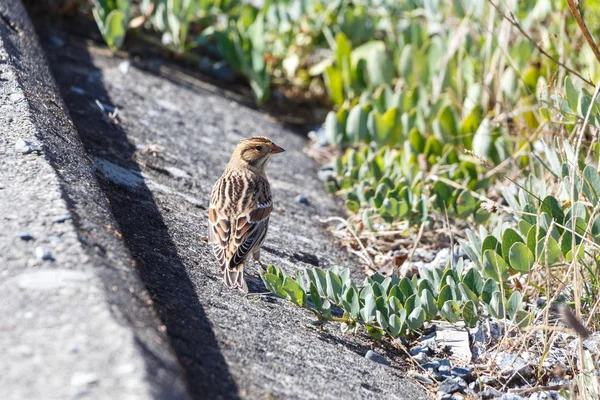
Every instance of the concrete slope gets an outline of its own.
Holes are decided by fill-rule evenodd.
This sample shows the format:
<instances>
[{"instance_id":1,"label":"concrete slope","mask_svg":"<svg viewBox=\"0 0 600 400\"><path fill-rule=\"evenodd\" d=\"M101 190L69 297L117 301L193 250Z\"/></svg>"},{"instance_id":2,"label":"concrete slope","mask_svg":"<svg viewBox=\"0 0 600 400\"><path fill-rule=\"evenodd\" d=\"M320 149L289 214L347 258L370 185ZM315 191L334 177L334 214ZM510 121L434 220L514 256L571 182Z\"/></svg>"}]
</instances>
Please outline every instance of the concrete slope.
<instances>
[{"instance_id":1,"label":"concrete slope","mask_svg":"<svg viewBox=\"0 0 600 400\"><path fill-rule=\"evenodd\" d=\"M306 140L256 111L228 97L218 88L166 69L159 59L144 65L157 73L150 73L110 54L104 47L50 25L40 18L36 24L45 53L71 119L59 120L59 125L69 127L72 119L83 145L56 144L54 167L59 179L68 169L58 162L63 158L78 158L85 174L63 182L63 191L70 192L72 207L92 208L109 203L111 213L99 212L76 226L80 242L92 245L111 239L94 262L113 262L119 272L133 281L138 273L165 328L180 365L184 369L190 394L197 399L229 398L344 399L364 398L401 399L427 398L422 389L394 368L377 364L363 357L374 344L363 336L343 336L335 324L320 331L312 326L312 314L271 296L243 296L224 287L210 249L201 239L206 233L206 213L211 187L222 171L236 143L243 137L259 134L271 137L287 151L271 163L269 170L276 204L263 254L264 261L280 264L289 272L314 265L325 267L347 262L344 254L314 217L333 215L337 209L316 178L316 165L302 153ZM250 292L265 292L254 265L250 265ZM153 350L164 366L169 347L160 343ZM96 192L96 185L84 156L91 162L102 192ZM403 356L393 350L385 354L397 364ZM294 202L297 194L307 197L309 205ZM357 264L347 263L359 274ZM89 190L77 188L88 184ZM136 312L127 316L135 320Z\"/></svg>"},{"instance_id":2,"label":"concrete slope","mask_svg":"<svg viewBox=\"0 0 600 400\"><path fill-rule=\"evenodd\" d=\"M134 261L119 236L105 196L98 185L88 159L49 70L33 28L19 0L0 0L0 314L2 318L0 333L0 398L9 400L86 398L109 399L188 398L181 368L171 349L162 324L153 311L150 299L136 271Z\"/></svg>"}]
</instances>

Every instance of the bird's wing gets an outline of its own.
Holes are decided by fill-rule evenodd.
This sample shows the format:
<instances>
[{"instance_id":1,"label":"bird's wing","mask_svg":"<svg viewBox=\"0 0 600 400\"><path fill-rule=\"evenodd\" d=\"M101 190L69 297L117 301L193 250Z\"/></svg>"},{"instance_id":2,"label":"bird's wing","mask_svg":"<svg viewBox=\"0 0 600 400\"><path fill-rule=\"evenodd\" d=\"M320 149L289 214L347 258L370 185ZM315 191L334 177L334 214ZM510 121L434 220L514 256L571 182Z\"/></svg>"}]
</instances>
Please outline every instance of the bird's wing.
<instances>
[{"instance_id":1,"label":"bird's wing","mask_svg":"<svg viewBox=\"0 0 600 400\"><path fill-rule=\"evenodd\" d=\"M209 209L209 224L208 233L209 243L212 243L213 252L219 263L222 270L225 268L227 262L226 257L226 250L227 252L230 237L231 225L228 217L218 212L217 208L212 203Z\"/></svg>"},{"instance_id":2,"label":"bird's wing","mask_svg":"<svg viewBox=\"0 0 600 400\"><path fill-rule=\"evenodd\" d=\"M247 255L254 249L262 244L267 232L269 217L272 210L272 204L270 202L260 204L258 207L239 217L236 224L235 235L230 242L230 252L231 256L228 267L232 269L243 263Z\"/></svg>"},{"instance_id":3,"label":"bird's wing","mask_svg":"<svg viewBox=\"0 0 600 400\"><path fill-rule=\"evenodd\" d=\"M209 208L209 242L213 244L213 251L220 264L222 269L228 268L233 269L242 264L245 258L255 247L260 246L266 235L269 218L272 208L272 200L267 182L262 182L252 187L253 196L242 196L241 201L247 203L241 205L242 212L237 215L233 216L218 207L221 202L213 201Z\"/></svg>"}]
</instances>

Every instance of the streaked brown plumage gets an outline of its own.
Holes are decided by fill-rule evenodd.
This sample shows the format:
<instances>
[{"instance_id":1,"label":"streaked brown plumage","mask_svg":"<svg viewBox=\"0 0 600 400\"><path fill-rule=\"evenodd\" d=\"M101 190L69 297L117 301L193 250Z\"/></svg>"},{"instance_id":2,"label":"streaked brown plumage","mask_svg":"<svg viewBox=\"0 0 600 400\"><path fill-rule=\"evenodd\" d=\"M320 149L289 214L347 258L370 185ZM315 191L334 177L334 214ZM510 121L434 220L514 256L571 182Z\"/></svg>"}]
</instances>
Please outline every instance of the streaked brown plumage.
<instances>
[{"instance_id":1,"label":"streaked brown plumage","mask_svg":"<svg viewBox=\"0 0 600 400\"><path fill-rule=\"evenodd\" d=\"M266 236L270 214L272 209L272 200L270 188L265 169L273 154L285 151L267 138L257 136L240 141L235 150L223 174L214 185L209 210L209 228L208 237L216 257L221 267L226 285L247 292L247 287L243 272L245 261L250 254L260 263L260 248Z\"/></svg>"}]
</instances>

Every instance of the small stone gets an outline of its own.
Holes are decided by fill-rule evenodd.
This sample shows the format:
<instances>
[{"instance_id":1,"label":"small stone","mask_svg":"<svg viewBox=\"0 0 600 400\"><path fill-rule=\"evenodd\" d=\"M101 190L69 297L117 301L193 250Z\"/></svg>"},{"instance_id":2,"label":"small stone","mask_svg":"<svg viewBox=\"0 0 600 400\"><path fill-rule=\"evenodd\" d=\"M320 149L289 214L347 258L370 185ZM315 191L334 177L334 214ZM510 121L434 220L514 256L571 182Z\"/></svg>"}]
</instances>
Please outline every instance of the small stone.
<instances>
[{"instance_id":1,"label":"small stone","mask_svg":"<svg viewBox=\"0 0 600 400\"><path fill-rule=\"evenodd\" d=\"M439 364L438 371L443 372L443 371L450 372L451 367L451 363L450 360L446 359L443 359L439 361Z\"/></svg>"},{"instance_id":2,"label":"small stone","mask_svg":"<svg viewBox=\"0 0 600 400\"><path fill-rule=\"evenodd\" d=\"M487 336L484 327L480 325L474 328L469 329L469 333L473 341L477 343L484 344L485 344L487 340Z\"/></svg>"},{"instance_id":3,"label":"small stone","mask_svg":"<svg viewBox=\"0 0 600 400\"><path fill-rule=\"evenodd\" d=\"M310 203L308 199L304 196L303 195L299 195L295 197L295 202L299 204L302 204L307 206L311 204Z\"/></svg>"},{"instance_id":4,"label":"small stone","mask_svg":"<svg viewBox=\"0 0 600 400\"><path fill-rule=\"evenodd\" d=\"M41 147L37 145L33 144L22 139L18 139L15 144L15 150L20 153L23 154L27 154L35 152L41 152Z\"/></svg>"},{"instance_id":5,"label":"small stone","mask_svg":"<svg viewBox=\"0 0 600 400\"><path fill-rule=\"evenodd\" d=\"M484 345L474 344L472 348L472 352L473 360L478 360L483 359L483 357L487 354L487 350Z\"/></svg>"},{"instance_id":6,"label":"small stone","mask_svg":"<svg viewBox=\"0 0 600 400\"><path fill-rule=\"evenodd\" d=\"M508 393L504 393L500 399L501 400L525 400L521 396Z\"/></svg>"},{"instance_id":7,"label":"small stone","mask_svg":"<svg viewBox=\"0 0 600 400\"><path fill-rule=\"evenodd\" d=\"M513 354L501 352L496 355L495 359L495 363L501 373L507 375L511 375L516 372L524 377L531 376L533 372L531 368L525 360L519 356Z\"/></svg>"},{"instance_id":8,"label":"small stone","mask_svg":"<svg viewBox=\"0 0 600 400\"><path fill-rule=\"evenodd\" d=\"M494 399L498 398L502 396L502 393L497 390L493 388L487 388L480 392L480 398L483 400L487 400Z\"/></svg>"},{"instance_id":9,"label":"small stone","mask_svg":"<svg viewBox=\"0 0 600 400\"><path fill-rule=\"evenodd\" d=\"M390 365L390 363L386 358L379 354L371 350L369 350L364 357L374 362L388 366Z\"/></svg>"},{"instance_id":10,"label":"small stone","mask_svg":"<svg viewBox=\"0 0 600 400\"><path fill-rule=\"evenodd\" d=\"M129 61L124 61L119 64L119 71L124 75L126 75L129 71L131 65Z\"/></svg>"},{"instance_id":11,"label":"small stone","mask_svg":"<svg viewBox=\"0 0 600 400\"><path fill-rule=\"evenodd\" d=\"M425 345L421 345L423 346L419 346L412 348L409 352L409 354L413 356L413 357L420 353L424 353L427 355L431 353L429 346Z\"/></svg>"},{"instance_id":12,"label":"small stone","mask_svg":"<svg viewBox=\"0 0 600 400\"><path fill-rule=\"evenodd\" d=\"M56 47L63 47L64 45L64 41L59 37L55 35L50 36L50 38L51 43Z\"/></svg>"},{"instance_id":13,"label":"small stone","mask_svg":"<svg viewBox=\"0 0 600 400\"><path fill-rule=\"evenodd\" d=\"M546 304L547 300L546 297L542 296L541 296L536 299L536 307L540 309L544 308Z\"/></svg>"},{"instance_id":14,"label":"small stone","mask_svg":"<svg viewBox=\"0 0 600 400\"><path fill-rule=\"evenodd\" d=\"M498 340L504 335L504 326L503 324L499 322L494 320L495 321L488 321L489 334L493 339Z\"/></svg>"},{"instance_id":15,"label":"small stone","mask_svg":"<svg viewBox=\"0 0 600 400\"><path fill-rule=\"evenodd\" d=\"M452 375L457 376L464 379L467 379L471 376L472 372L472 368L468 367L455 367L450 370Z\"/></svg>"},{"instance_id":16,"label":"small stone","mask_svg":"<svg viewBox=\"0 0 600 400\"><path fill-rule=\"evenodd\" d=\"M39 261L48 260L53 260L53 257L51 251L43 247L39 246L35 248L34 252L35 256Z\"/></svg>"},{"instance_id":17,"label":"small stone","mask_svg":"<svg viewBox=\"0 0 600 400\"><path fill-rule=\"evenodd\" d=\"M552 395L550 393L546 392L534 392L529 398L529 400L548 400L552 399Z\"/></svg>"},{"instance_id":18,"label":"small stone","mask_svg":"<svg viewBox=\"0 0 600 400\"><path fill-rule=\"evenodd\" d=\"M436 343L436 333L434 332L430 334L419 339L419 341L421 344L433 347L435 347Z\"/></svg>"},{"instance_id":19,"label":"small stone","mask_svg":"<svg viewBox=\"0 0 600 400\"><path fill-rule=\"evenodd\" d=\"M495 377L488 375L480 375L478 379L483 385L494 385L497 381Z\"/></svg>"},{"instance_id":20,"label":"small stone","mask_svg":"<svg viewBox=\"0 0 600 400\"><path fill-rule=\"evenodd\" d=\"M191 177L192 176L185 171L179 168L170 166L172 167L166 167L165 170L172 176L176 178L185 179L190 179Z\"/></svg>"},{"instance_id":21,"label":"small stone","mask_svg":"<svg viewBox=\"0 0 600 400\"><path fill-rule=\"evenodd\" d=\"M229 82L233 82L235 79L234 73L230 65L226 62L219 61L213 64L212 68L212 72L218 79L223 80Z\"/></svg>"},{"instance_id":22,"label":"small stone","mask_svg":"<svg viewBox=\"0 0 600 400\"><path fill-rule=\"evenodd\" d=\"M438 387L439 392L442 392L451 394L457 392L463 392L467 385L461 378L455 377L455 378L446 380L440 383Z\"/></svg>"},{"instance_id":23,"label":"small stone","mask_svg":"<svg viewBox=\"0 0 600 400\"><path fill-rule=\"evenodd\" d=\"M67 352L70 353L79 353L79 346L78 346L75 344L72 343L67 346Z\"/></svg>"},{"instance_id":24,"label":"small stone","mask_svg":"<svg viewBox=\"0 0 600 400\"><path fill-rule=\"evenodd\" d=\"M421 364L421 366L424 370L429 372L431 373L436 372L439 366L439 362L437 361L432 361Z\"/></svg>"},{"instance_id":25,"label":"small stone","mask_svg":"<svg viewBox=\"0 0 600 400\"><path fill-rule=\"evenodd\" d=\"M414 357L412 358L420 364L421 364L429 362L430 359L429 358L425 352L420 352L413 356Z\"/></svg>"},{"instance_id":26,"label":"small stone","mask_svg":"<svg viewBox=\"0 0 600 400\"><path fill-rule=\"evenodd\" d=\"M87 92L83 89L79 87L75 86L71 86L70 89L73 92L79 95L85 95L86 93Z\"/></svg>"},{"instance_id":27,"label":"small stone","mask_svg":"<svg viewBox=\"0 0 600 400\"><path fill-rule=\"evenodd\" d=\"M64 214L66 215L61 215L53 217L52 220L53 223L61 223L66 221L72 219L72 218L71 214Z\"/></svg>"},{"instance_id":28,"label":"small stone","mask_svg":"<svg viewBox=\"0 0 600 400\"><path fill-rule=\"evenodd\" d=\"M20 232L16 234L16 237L20 238L22 240L26 241L30 241L35 240L33 236L28 232Z\"/></svg>"},{"instance_id":29,"label":"small stone","mask_svg":"<svg viewBox=\"0 0 600 400\"><path fill-rule=\"evenodd\" d=\"M71 379L71 386L79 387L82 386L88 386L95 383L99 380L98 376L94 373L88 372L75 372Z\"/></svg>"},{"instance_id":30,"label":"small stone","mask_svg":"<svg viewBox=\"0 0 600 400\"><path fill-rule=\"evenodd\" d=\"M426 267L431 268L437 268L445 266L449 258L450 254L450 249L446 248L444 248L437 253L433 261Z\"/></svg>"},{"instance_id":31,"label":"small stone","mask_svg":"<svg viewBox=\"0 0 600 400\"><path fill-rule=\"evenodd\" d=\"M435 382L428 377L415 371L409 371L408 370L407 375L408 376L428 385L433 385L434 383Z\"/></svg>"},{"instance_id":32,"label":"small stone","mask_svg":"<svg viewBox=\"0 0 600 400\"><path fill-rule=\"evenodd\" d=\"M438 392L437 396L437 400L451 400L453 397L453 395L448 393L442 392Z\"/></svg>"},{"instance_id":33,"label":"small stone","mask_svg":"<svg viewBox=\"0 0 600 400\"><path fill-rule=\"evenodd\" d=\"M317 175L318 179L322 181L322 182L326 182L335 181L336 177L332 166L325 166L321 168L320 168Z\"/></svg>"}]
</instances>

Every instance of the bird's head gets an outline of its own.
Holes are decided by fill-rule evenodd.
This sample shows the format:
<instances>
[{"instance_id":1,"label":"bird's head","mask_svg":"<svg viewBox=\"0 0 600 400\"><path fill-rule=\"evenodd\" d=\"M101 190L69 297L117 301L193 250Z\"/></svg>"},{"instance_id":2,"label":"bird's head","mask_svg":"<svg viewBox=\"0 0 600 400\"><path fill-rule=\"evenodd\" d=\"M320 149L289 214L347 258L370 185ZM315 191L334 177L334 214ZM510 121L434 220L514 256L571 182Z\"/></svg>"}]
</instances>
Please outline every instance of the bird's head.
<instances>
[{"instance_id":1,"label":"bird's head","mask_svg":"<svg viewBox=\"0 0 600 400\"><path fill-rule=\"evenodd\" d=\"M255 168L261 171L264 171L273 154L284 152L285 150L266 137L254 136L243 140L239 142L233 154L231 162L233 162L239 165Z\"/></svg>"}]
</instances>

